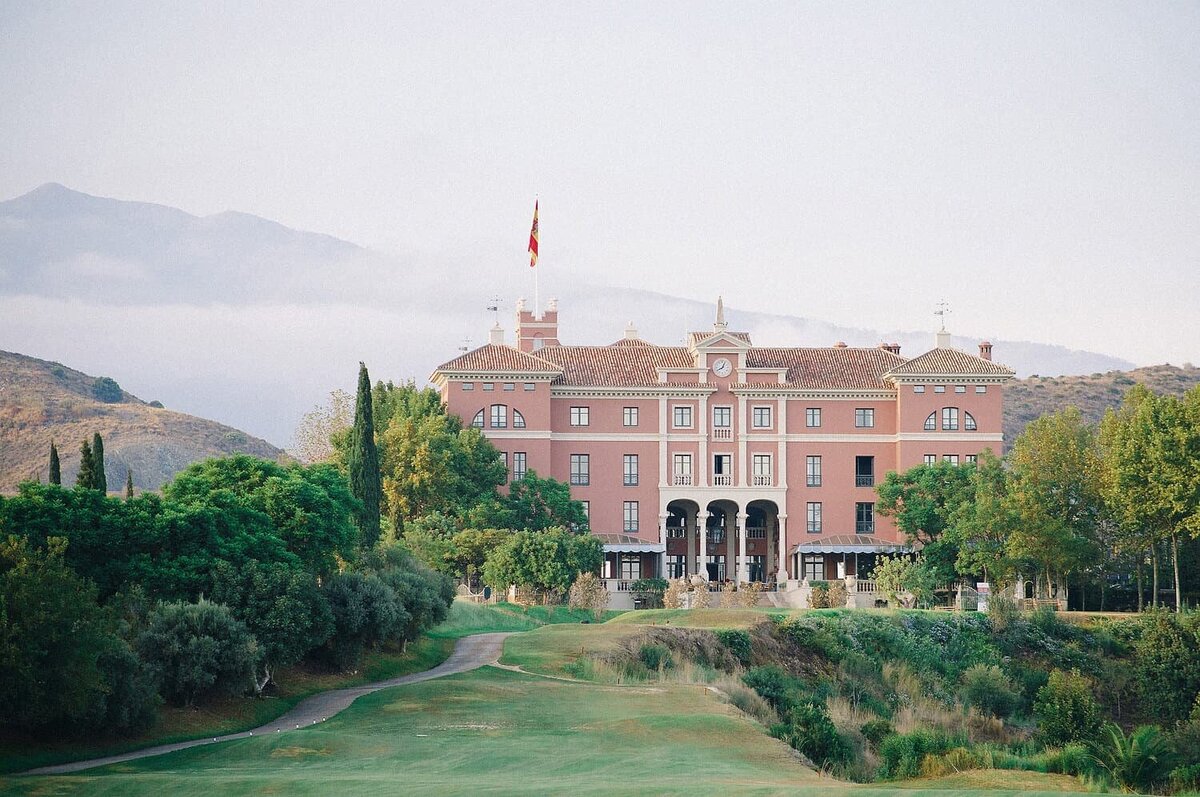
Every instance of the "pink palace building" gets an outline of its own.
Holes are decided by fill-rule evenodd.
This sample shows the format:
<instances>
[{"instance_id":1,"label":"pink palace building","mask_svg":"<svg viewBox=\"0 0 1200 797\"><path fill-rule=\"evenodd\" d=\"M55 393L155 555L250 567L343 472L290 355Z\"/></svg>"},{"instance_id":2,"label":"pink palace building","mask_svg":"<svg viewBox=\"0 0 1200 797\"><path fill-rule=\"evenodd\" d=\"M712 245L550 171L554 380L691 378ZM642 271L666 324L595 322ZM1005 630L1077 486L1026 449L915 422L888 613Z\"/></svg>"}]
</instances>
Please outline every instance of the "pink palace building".
<instances>
[{"instance_id":1,"label":"pink palace building","mask_svg":"<svg viewBox=\"0 0 1200 797\"><path fill-rule=\"evenodd\" d=\"M886 472L942 460L966 464L986 449L1001 453L1003 388L1015 372L992 361L991 343L980 343L978 356L950 347L948 332L938 332L934 348L911 359L901 355L899 345L768 348L754 346L748 333L728 330L720 300L712 330L689 334L686 345L661 346L640 339L631 325L622 339L604 347L560 344L556 300L539 316L529 311L518 302L515 346L506 345L499 324L492 329L489 343L442 364L432 376L449 411L483 432L503 454L513 480L531 469L569 484L573 496L587 507L592 531L605 542L604 576L611 592L627 592L637 578L701 576L711 581L759 581L770 589L793 590L811 581L868 575L877 555L905 551L904 535L876 511L876 485Z\"/></svg>"}]
</instances>

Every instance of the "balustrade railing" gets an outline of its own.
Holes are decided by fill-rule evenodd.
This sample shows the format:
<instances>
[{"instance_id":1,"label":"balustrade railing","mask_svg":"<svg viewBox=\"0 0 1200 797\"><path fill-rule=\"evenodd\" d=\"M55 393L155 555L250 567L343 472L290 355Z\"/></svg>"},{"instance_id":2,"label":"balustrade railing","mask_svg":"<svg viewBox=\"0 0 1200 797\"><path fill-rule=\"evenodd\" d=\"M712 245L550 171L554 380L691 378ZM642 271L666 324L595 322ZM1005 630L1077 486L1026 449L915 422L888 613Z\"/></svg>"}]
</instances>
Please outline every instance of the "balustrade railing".
<instances>
[{"instance_id":1,"label":"balustrade railing","mask_svg":"<svg viewBox=\"0 0 1200 797\"><path fill-rule=\"evenodd\" d=\"M693 486L693 478L692 474L684 474L678 473L673 475L673 482L674 486Z\"/></svg>"},{"instance_id":2,"label":"balustrade railing","mask_svg":"<svg viewBox=\"0 0 1200 797\"><path fill-rule=\"evenodd\" d=\"M732 429L727 427L712 428L712 438L715 440L732 440Z\"/></svg>"},{"instance_id":3,"label":"balustrade railing","mask_svg":"<svg viewBox=\"0 0 1200 797\"><path fill-rule=\"evenodd\" d=\"M874 478L873 474L856 474L856 487L870 487L874 485Z\"/></svg>"},{"instance_id":4,"label":"balustrade railing","mask_svg":"<svg viewBox=\"0 0 1200 797\"><path fill-rule=\"evenodd\" d=\"M772 475L768 474L755 474L752 478L752 483L754 487L771 486L772 484Z\"/></svg>"},{"instance_id":5,"label":"balustrade railing","mask_svg":"<svg viewBox=\"0 0 1200 797\"><path fill-rule=\"evenodd\" d=\"M754 527L746 527L746 533L747 539L766 539L766 527L756 526Z\"/></svg>"},{"instance_id":6,"label":"balustrade railing","mask_svg":"<svg viewBox=\"0 0 1200 797\"><path fill-rule=\"evenodd\" d=\"M714 474L713 479L713 486L719 487L724 486L732 486L732 475L726 474Z\"/></svg>"}]
</instances>

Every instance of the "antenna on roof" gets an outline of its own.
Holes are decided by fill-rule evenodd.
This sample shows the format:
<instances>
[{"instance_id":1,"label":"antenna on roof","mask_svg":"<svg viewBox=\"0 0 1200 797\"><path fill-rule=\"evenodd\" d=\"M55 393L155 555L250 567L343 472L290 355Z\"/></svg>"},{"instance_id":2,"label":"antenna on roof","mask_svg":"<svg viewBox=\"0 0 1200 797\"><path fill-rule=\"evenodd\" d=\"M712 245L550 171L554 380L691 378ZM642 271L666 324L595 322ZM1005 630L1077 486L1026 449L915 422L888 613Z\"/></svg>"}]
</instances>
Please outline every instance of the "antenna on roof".
<instances>
[{"instance_id":1,"label":"antenna on roof","mask_svg":"<svg viewBox=\"0 0 1200 797\"><path fill-rule=\"evenodd\" d=\"M500 301L498 297L493 297L489 300L489 304L486 308L486 310L492 312L494 316L494 320L496 324L499 324L499 309Z\"/></svg>"},{"instance_id":2,"label":"antenna on roof","mask_svg":"<svg viewBox=\"0 0 1200 797\"><path fill-rule=\"evenodd\" d=\"M945 332L946 330L946 316L952 312L949 304L946 300L942 300L935 305L938 309L934 311L934 315L940 317L940 331Z\"/></svg>"},{"instance_id":3,"label":"antenna on roof","mask_svg":"<svg viewBox=\"0 0 1200 797\"><path fill-rule=\"evenodd\" d=\"M463 353L469 352L471 339L470 337L464 337L463 340L463 345L458 346L458 350Z\"/></svg>"}]
</instances>

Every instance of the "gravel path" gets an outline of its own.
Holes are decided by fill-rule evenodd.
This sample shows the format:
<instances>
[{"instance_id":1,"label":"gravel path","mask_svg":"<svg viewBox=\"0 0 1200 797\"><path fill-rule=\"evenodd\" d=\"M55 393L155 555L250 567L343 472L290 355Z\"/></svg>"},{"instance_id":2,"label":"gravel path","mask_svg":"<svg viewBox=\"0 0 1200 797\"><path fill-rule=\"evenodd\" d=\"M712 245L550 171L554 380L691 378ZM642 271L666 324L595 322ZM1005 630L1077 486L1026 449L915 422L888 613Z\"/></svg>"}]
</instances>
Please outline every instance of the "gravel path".
<instances>
[{"instance_id":1,"label":"gravel path","mask_svg":"<svg viewBox=\"0 0 1200 797\"><path fill-rule=\"evenodd\" d=\"M106 765L155 756L202 745L298 729L321 722L339 713L359 697L383 689L433 679L472 670L498 661L507 633L491 633L468 636L459 639L452 654L441 664L429 670L360 686L327 691L306 698L276 720L249 731L146 748L117 755L38 768L19 774L28 775L43 775L71 773Z\"/></svg>"}]
</instances>

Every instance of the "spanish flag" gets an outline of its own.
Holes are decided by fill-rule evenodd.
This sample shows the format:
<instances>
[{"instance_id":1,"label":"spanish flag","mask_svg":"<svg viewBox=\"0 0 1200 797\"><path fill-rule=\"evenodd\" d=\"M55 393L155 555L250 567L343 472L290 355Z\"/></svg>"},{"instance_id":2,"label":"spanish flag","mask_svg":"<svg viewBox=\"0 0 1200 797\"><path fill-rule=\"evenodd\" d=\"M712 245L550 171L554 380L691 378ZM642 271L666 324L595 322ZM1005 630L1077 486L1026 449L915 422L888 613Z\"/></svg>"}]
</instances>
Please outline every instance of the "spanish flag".
<instances>
[{"instance_id":1,"label":"spanish flag","mask_svg":"<svg viewBox=\"0 0 1200 797\"><path fill-rule=\"evenodd\" d=\"M538 256L538 201L535 199L535 208L529 241L530 267L532 268L536 267Z\"/></svg>"}]
</instances>

